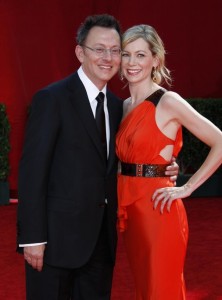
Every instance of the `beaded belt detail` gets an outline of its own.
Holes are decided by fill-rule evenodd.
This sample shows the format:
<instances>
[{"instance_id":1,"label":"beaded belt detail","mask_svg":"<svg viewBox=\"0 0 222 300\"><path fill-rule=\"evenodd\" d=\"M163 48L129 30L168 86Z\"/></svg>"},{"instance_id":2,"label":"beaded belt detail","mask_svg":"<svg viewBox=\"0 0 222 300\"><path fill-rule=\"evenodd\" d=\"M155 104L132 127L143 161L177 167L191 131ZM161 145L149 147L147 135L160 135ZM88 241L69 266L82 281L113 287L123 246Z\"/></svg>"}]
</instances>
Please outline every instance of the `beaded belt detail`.
<instances>
[{"instance_id":1,"label":"beaded belt detail","mask_svg":"<svg viewBox=\"0 0 222 300\"><path fill-rule=\"evenodd\" d=\"M140 177L166 177L169 175L165 175L166 167L170 165L168 164L134 164L121 162L121 173L122 175Z\"/></svg>"}]
</instances>

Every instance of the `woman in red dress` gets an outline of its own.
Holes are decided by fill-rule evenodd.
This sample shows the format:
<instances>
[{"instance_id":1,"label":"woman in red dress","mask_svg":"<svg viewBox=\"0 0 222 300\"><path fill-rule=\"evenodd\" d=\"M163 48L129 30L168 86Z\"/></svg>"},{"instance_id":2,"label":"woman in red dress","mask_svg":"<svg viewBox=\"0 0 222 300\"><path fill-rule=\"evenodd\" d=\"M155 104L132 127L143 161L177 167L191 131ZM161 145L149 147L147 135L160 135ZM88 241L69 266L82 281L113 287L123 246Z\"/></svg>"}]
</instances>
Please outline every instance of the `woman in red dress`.
<instances>
[{"instance_id":1,"label":"woman in red dress","mask_svg":"<svg viewBox=\"0 0 222 300\"><path fill-rule=\"evenodd\" d=\"M175 92L169 91L160 86L162 80L170 82L170 72L165 66L165 52L163 44L155 29L147 25L138 25L127 30L123 36L123 46L121 72L128 83L131 97L124 101L124 116L116 139L117 154L121 162L121 172L118 178L118 189L119 205L118 209L119 227L123 234L127 253L135 282L136 292L135 300L186 300L183 271L188 239L188 228L186 212L181 198L187 197L208 178L218 168L222 161L222 132L208 120L195 111L190 105ZM166 165L170 164L172 156L177 156L182 146L182 125L186 128L211 148L208 156L199 169L183 187L174 187L172 183L164 173Z\"/></svg>"}]
</instances>

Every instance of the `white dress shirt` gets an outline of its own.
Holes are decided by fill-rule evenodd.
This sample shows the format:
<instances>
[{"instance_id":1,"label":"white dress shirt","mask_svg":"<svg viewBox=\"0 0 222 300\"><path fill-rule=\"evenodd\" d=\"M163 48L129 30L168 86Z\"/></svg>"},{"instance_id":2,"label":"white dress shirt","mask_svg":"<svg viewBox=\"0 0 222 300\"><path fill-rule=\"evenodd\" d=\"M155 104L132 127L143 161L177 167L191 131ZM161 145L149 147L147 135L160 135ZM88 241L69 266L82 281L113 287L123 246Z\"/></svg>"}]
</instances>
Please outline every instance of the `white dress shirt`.
<instances>
[{"instance_id":1,"label":"white dress shirt","mask_svg":"<svg viewBox=\"0 0 222 300\"><path fill-rule=\"evenodd\" d=\"M99 92L103 92L105 96L104 101L104 110L105 116L106 130L107 150L107 158L109 154L110 129L109 122L109 117L107 105L107 99L106 94L107 86L105 85L103 89L100 91L92 82L86 75L83 70L82 67L80 67L77 72L86 90L89 101L94 117L95 117L97 102L96 97L98 96Z\"/></svg>"}]
</instances>

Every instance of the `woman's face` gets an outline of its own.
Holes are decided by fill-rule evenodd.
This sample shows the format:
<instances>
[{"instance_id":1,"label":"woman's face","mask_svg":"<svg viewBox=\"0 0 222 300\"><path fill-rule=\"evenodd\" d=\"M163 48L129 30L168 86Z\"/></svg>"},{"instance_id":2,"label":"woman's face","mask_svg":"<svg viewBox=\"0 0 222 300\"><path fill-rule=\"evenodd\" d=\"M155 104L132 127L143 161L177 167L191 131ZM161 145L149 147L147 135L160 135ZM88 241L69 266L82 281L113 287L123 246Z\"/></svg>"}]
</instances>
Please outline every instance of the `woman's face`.
<instances>
[{"instance_id":1,"label":"woman's face","mask_svg":"<svg viewBox=\"0 0 222 300\"><path fill-rule=\"evenodd\" d=\"M138 39L126 45L124 49L123 48L122 57L121 68L123 76L126 78L129 83L137 83L144 80L151 79L151 76L152 68L157 66L157 60L152 54L149 48L149 44L143 39L142 38L138 38Z\"/></svg>"}]
</instances>

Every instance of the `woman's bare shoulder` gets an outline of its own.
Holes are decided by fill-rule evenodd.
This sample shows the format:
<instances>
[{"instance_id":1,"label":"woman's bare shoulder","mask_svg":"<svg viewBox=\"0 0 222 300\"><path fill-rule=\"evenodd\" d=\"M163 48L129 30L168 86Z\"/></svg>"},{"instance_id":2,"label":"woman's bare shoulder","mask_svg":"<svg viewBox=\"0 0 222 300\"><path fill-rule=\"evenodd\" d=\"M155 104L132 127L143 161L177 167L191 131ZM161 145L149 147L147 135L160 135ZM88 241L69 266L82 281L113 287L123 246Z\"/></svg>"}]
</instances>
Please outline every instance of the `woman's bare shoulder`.
<instances>
[{"instance_id":1,"label":"woman's bare shoulder","mask_svg":"<svg viewBox=\"0 0 222 300\"><path fill-rule=\"evenodd\" d=\"M165 92L161 99L161 104L165 106L165 105L168 106L175 105L175 101L177 103L179 102L184 104L188 102L184 99L177 93L173 91L168 91L166 92Z\"/></svg>"}]
</instances>

